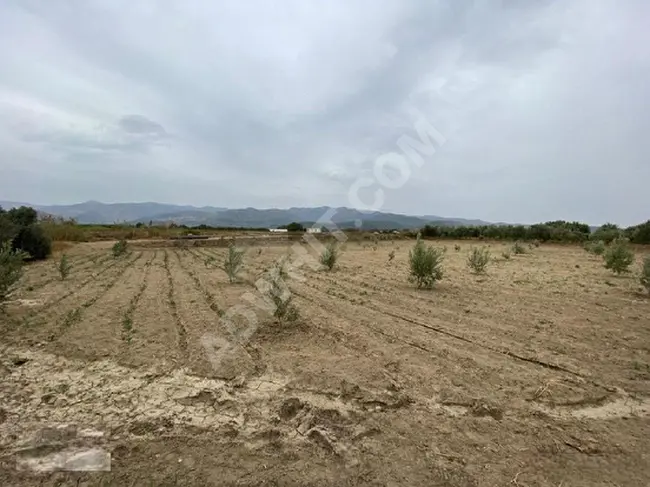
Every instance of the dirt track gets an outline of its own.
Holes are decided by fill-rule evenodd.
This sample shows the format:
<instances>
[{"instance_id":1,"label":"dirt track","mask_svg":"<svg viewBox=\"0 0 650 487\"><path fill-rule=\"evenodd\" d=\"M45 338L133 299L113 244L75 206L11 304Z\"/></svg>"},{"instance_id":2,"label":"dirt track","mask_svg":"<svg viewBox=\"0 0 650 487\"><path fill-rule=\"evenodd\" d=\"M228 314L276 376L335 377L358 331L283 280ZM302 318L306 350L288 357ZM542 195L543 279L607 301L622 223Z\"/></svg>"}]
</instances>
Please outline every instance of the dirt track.
<instances>
[{"instance_id":1,"label":"dirt track","mask_svg":"<svg viewBox=\"0 0 650 487\"><path fill-rule=\"evenodd\" d=\"M224 273L204 265L207 256L223 257L225 248L138 248L121 260L108 257L107 244L79 244L70 253L73 269L68 281L57 281L52 261L30 266L3 320L0 356L0 485L193 485L352 485L539 486L650 485L650 300L641 293L633 277L613 277L597 259L578 248L543 246L507 261L500 258L501 246L493 245L494 262L484 277L473 276L465 266L468 243L458 252L447 242L446 277L434 291L418 291L406 281L408 242L381 242L377 250L357 244L347 245L339 268L331 273L304 268L306 280L289 282L302 318L295 327L278 329L265 313L259 313L261 326L250 340L233 349L226 361L216 364L204 337L218 342L230 336L221 319L234 305L245 304L253 283L288 247L249 248L242 283L229 284ZM111 454L111 471L90 473L34 473L57 454L95 447ZM389 250L396 249L395 261L387 263Z\"/></svg>"}]
</instances>

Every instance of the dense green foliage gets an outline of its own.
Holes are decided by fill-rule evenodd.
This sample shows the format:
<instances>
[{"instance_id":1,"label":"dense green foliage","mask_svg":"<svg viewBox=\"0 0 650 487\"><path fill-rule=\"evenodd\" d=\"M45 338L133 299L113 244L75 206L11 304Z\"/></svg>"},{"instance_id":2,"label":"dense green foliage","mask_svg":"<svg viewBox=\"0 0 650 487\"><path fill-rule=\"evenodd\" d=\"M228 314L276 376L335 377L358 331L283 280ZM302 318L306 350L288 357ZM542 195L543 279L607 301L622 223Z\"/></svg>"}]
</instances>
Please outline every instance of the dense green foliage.
<instances>
[{"instance_id":1,"label":"dense green foliage","mask_svg":"<svg viewBox=\"0 0 650 487\"><path fill-rule=\"evenodd\" d=\"M629 227L624 230L624 234L632 243L639 244L650 244L650 219L644 223L635 226Z\"/></svg>"},{"instance_id":2,"label":"dense green foliage","mask_svg":"<svg viewBox=\"0 0 650 487\"><path fill-rule=\"evenodd\" d=\"M18 208L13 208L7 211L0 208L0 245L9 242L13 250L27 253L30 259L38 260L47 258L51 252L51 240L45 233L43 228L39 225L36 210L25 206Z\"/></svg>"},{"instance_id":3,"label":"dense green foliage","mask_svg":"<svg viewBox=\"0 0 650 487\"><path fill-rule=\"evenodd\" d=\"M423 237L434 238L465 239L470 238L504 240L547 241L580 242L589 239L590 227L586 224L577 222L554 221L541 224L527 226L521 225L494 225L472 226L436 226L426 225L421 231Z\"/></svg>"}]
</instances>

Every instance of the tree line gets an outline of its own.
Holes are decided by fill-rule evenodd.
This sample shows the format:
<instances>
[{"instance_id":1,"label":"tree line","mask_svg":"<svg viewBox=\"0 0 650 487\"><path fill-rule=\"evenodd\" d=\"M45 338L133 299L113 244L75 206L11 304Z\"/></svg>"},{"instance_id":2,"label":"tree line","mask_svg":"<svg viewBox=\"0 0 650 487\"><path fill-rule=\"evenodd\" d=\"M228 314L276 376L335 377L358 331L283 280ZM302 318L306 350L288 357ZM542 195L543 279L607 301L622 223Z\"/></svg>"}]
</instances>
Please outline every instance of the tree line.
<instances>
[{"instance_id":1,"label":"tree line","mask_svg":"<svg viewBox=\"0 0 650 487\"><path fill-rule=\"evenodd\" d=\"M590 226L584 223L559 220L530 225L499 225L459 226L425 225L420 231L423 237L428 238L473 239L479 239L537 241L544 242L550 241L557 242L584 242L588 240L601 241L609 243L618 238L628 238L632 243L643 244L650 244L650 220L638 225L625 228L609 223L603 225L592 232Z\"/></svg>"}]
</instances>

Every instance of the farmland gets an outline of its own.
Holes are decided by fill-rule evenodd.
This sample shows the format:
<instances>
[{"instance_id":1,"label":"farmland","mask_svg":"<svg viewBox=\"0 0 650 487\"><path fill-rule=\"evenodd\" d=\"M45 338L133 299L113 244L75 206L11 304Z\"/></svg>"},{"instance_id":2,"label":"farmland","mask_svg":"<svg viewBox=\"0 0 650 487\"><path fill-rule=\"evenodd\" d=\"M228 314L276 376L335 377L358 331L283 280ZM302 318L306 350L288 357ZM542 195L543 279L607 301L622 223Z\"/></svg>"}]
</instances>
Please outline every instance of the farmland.
<instances>
[{"instance_id":1,"label":"farmland","mask_svg":"<svg viewBox=\"0 0 650 487\"><path fill-rule=\"evenodd\" d=\"M287 280L301 317L293 324L276 324L269 313L249 304L257 280L292 247L280 244L247 245L241 278L232 285L223 271L205 263L222 261L228 249L208 246L167 246L135 241L123 257L113 258L109 242L79 243L66 250L72 267L69 278L60 280L52 260L29 265L1 320L0 385L0 485L13 485L285 485L407 485L559 487L605 485L650 486L650 301L633 275L616 276L603 268L602 260L576 246L544 245L508 259L499 257L507 244L490 243L494 259L484 276L472 274L465 265L472 243L445 241L445 276L433 290L419 290L407 281L410 241L344 244L339 265L331 272L303 265L300 278ZM37 472L56 451L98 447L111 453L111 472ZM259 325L216 362L214 344L228 340L233 332L223 324L231 309L244 305L255 310ZM247 326L241 315L232 319L240 329ZM637 249L636 271L644 251Z\"/></svg>"}]
</instances>

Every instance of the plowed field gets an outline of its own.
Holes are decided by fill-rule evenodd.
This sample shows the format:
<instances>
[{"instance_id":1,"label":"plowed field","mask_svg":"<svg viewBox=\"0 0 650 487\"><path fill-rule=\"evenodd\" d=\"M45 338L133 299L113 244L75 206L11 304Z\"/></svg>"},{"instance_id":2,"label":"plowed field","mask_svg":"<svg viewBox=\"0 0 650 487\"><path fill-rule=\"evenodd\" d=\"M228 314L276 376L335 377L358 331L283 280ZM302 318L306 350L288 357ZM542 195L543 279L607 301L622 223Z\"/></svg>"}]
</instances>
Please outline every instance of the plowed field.
<instances>
[{"instance_id":1,"label":"plowed field","mask_svg":"<svg viewBox=\"0 0 650 487\"><path fill-rule=\"evenodd\" d=\"M0 486L61 485L403 485L553 487L650 485L650 302L633 275L617 277L602 267L602 260L576 247L542 246L507 260L500 257L504 245L491 244L495 259L484 276L472 275L464 264L471 244L446 243L445 277L432 291L418 290L407 281L409 243L402 241L372 247L346 243L338 268L330 272L302 266L302 278L287 280L301 317L295 324L277 324L269 313L251 304L260 298L253 283L278 259L292 252L288 245L249 246L240 280L230 284L225 273L205 261L222 261L227 249L206 247L153 247L132 245L126 257L112 258L108 244L80 244L68 251L73 270L65 281L59 280L53 260L29 265L0 322ZM110 455L110 470L93 472L50 471L67 458L90 451ZM223 324L233 309L254 309L260 326L249 332L241 313L232 320L239 332ZM235 343L224 357L223 343Z\"/></svg>"}]
</instances>

